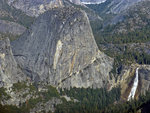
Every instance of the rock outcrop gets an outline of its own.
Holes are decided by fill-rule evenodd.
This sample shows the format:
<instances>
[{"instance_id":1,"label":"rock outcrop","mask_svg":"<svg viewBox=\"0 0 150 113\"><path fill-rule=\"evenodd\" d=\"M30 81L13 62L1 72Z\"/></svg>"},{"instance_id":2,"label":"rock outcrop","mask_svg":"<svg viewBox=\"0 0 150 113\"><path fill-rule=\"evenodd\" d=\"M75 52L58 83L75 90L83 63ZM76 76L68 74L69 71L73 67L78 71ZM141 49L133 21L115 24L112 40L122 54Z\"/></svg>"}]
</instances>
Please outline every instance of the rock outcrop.
<instances>
[{"instance_id":1,"label":"rock outcrop","mask_svg":"<svg viewBox=\"0 0 150 113\"><path fill-rule=\"evenodd\" d=\"M27 28L31 25L34 20L34 18L30 17L24 13L20 10L19 10L12 6L10 6L7 4L7 0L0 0L0 35L4 36L3 35L5 36L3 37L10 37L8 38L13 39L17 36L22 34L26 29Z\"/></svg>"},{"instance_id":2,"label":"rock outcrop","mask_svg":"<svg viewBox=\"0 0 150 113\"><path fill-rule=\"evenodd\" d=\"M13 55L12 52L9 40L7 37L6 39L2 40L0 40L0 87L4 86L9 87L14 83L19 82L17 81L25 80L25 76L24 75L18 67Z\"/></svg>"},{"instance_id":3,"label":"rock outcrop","mask_svg":"<svg viewBox=\"0 0 150 113\"><path fill-rule=\"evenodd\" d=\"M24 31L25 33L26 28L16 23L3 20L0 20L0 33L9 34L7 33L15 35L21 35Z\"/></svg>"},{"instance_id":4,"label":"rock outcrop","mask_svg":"<svg viewBox=\"0 0 150 113\"><path fill-rule=\"evenodd\" d=\"M103 53L99 51L95 41L93 35L86 13L78 9L74 8L57 8L49 11L43 14L39 17L28 31L21 37L17 40L12 43L13 48L13 52L15 56L17 63L32 80L38 82L45 82L51 85L58 87L88 87L104 87L108 82L109 73L112 69L113 59L110 58Z\"/></svg>"},{"instance_id":5,"label":"rock outcrop","mask_svg":"<svg viewBox=\"0 0 150 113\"><path fill-rule=\"evenodd\" d=\"M122 13L121 12L126 10L131 6L141 1L145 1L143 0L115 0L111 1L111 2L108 6L109 9L110 7L110 12L116 14Z\"/></svg>"},{"instance_id":6,"label":"rock outcrop","mask_svg":"<svg viewBox=\"0 0 150 113\"><path fill-rule=\"evenodd\" d=\"M79 4L77 5L81 4L80 0L71 0L69 1L75 4Z\"/></svg>"},{"instance_id":7,"label":"rock outcrop","mask_svg":"<svg viewBox=\"0 0 150 113\"><path fill-rule=\"evenodd\" d=\"M141 92L139 93L143 94L146 94L146 91L150 91L150 66L148 65L144 65L140 68L139 73L140 86Z\"/></svg>"},{"instance_id":8,"label":"rock outcrop","mask_svg":"<svg viewBox=\"0 0 150 113\"><path fill-rule=\"evenodd\" d=\"M7 1L10 6L14 6L16 8L21 10L27 14L28 15L33 17L36 16L36 17L48 10L52 8L58 7L62 7L63 5L63 4L62 0L9 0Z\"/></svg>"},{"instance_id":9,"label":"rock outcrop","mask_svg":"<svg viewBox=\"0 0 150 113\"><path fill-rule=\"evenodd\" d=\"M39 113L43 111L47 111L45 112L48 113L50 111L54 113L56 108L55 108L58 104L62 104L62 100L61 100L57 98L55 98L53 97L52 99L45 103L41 103L41 102L36 105L31 111L30 109L30 113L32 113L39 112Z\"/></svg>"}]
</instances>

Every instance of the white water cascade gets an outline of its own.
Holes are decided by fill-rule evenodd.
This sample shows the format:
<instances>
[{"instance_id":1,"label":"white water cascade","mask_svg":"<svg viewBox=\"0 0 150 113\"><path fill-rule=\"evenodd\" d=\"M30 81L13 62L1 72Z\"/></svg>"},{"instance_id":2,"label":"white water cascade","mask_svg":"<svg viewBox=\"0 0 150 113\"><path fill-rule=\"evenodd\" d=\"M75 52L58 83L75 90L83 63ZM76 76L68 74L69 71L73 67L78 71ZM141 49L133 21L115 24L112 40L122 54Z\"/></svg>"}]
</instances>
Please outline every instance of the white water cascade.
<instances>
[{"instance_id":1,"label":"white water cascade","mask_svg":"<svg viewBox=\"0 0 150 113\"><path fill-rule=\"evenodd\" d=\"M134 99L134 98L136 91L136 90L138 86L138 80L139 82L138 77L138 69L140 68L137 68L136 71L136 77L135 77L133 85L130 93L128 97L128 101L132 99Z\"/></svg>"}]
</instances>

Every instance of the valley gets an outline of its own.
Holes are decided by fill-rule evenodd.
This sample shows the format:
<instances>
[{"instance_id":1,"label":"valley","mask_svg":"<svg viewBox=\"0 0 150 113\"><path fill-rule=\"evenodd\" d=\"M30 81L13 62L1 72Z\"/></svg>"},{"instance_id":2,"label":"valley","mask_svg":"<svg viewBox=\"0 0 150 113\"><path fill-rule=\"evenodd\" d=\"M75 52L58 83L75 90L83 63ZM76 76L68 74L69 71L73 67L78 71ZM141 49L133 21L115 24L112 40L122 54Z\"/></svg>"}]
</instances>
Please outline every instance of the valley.
<instances>
[{"instance_id":1,"label":"valley","mask_svg":"<svg viewBox=\"0 0 150 113\"><path fill-rule=\"evenodd\" d=\"M107 1L97 0L93 1L87 0L30 0L0 0L0 113L84 113L147 113L150 99L150 49L149 45L150 41L150 0L132 0L128 1L124 0L105 0Z\"/></svg>"}]
</instances>

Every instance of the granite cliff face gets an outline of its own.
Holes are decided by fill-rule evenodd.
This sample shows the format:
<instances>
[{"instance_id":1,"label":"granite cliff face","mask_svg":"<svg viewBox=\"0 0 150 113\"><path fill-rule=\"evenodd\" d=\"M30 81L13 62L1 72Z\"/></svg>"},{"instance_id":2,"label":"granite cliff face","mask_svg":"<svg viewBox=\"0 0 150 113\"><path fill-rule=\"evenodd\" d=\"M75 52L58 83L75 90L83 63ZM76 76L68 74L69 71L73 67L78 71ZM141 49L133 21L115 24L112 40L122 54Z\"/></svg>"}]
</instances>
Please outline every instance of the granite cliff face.
<instances>
[{"instance_id":1,"label":"granite cliff face","mask_svg":"<svg viewBox=\"0 0 150 113\"><path fill-rule=\"evenodd\" d=\"M78 9L74 8L57 8L47 12L43 14L38 18L30 29L21 37L17 40L12 43L13 47L13 52L16 60L18 64L24 71L33 81L40 82L45 82L54 86L61 87L69 87L73 86L78 87L104 87L108 82L109 73L112 69L113 59L110 58L103 53L99 51L94 39L92 31L86 13Z\"/></svg>"},{"instance_id":2,"label":"granite cliff face","mask_svg":"<svg viewBox=\"0 0 150 113\"><path fill-rule=\"evenodd\" d=\"M37 17L41 14L48 10L49 10L53 8L57 8L58 6L58 8L66 6L66 2L67 4L67 6L72 4L69 3L73 3L79 5L81 4L80 0L43 0L45 1L41 0L8 0L7 2L10 6L14 6L16 8L21 10L27 14L28 15L33 17Z\"/></svg>"},{"instance_id":3,"label":"granite cliff face","mask_svg":"<svg viewBox=\"0 0 150 113\"><path fill-rule=\"evenodd\" d=\"M4 86L5 87L10 87L12 84L22 80L25 80L25 76L24 75L18 67L13 55L12 52L9 40L7 37L6 39L0 40L0 87Z\"/></svg>"},{"instance_id":4,"label":"granite cliff face","mask_svg":"<svg viewBox=\"0 0 150 113\"><path fill-rule=\"evenodd\" d=\"M139 86L141 90L141 94L145 94L147 92L145 91L150 91L150 73L149 75L150 71L150 66L148 65L145 65L141 66L141 67L139 71L139 75L140 83L141 86Z\"/></svg>"},{"instance_id":5,"label":"granite cliff face","mask_svg":"<svg viewBox=\"0 0 150 113\"><path fill-rule=\"evenodd\" d=\"M63 5L63 4L62 0L8 0L7 2L10 6L14 6L16 8L21 10L27 14L27 15L32 16L36 16L36 17L48 10L52 8L58 7L62 7Z\"/></svg>"},{"instance_id":6,"label":"granite cliff face","mask_svg":"<svg viewBox=\"0 0 150 113\"><path fill-rule=\"evenodd\" d=\"M21 35L26 29L26 28L16 23L3 20L0 20L0 33L9 34L7 33L11 34L16 35Z\"/></svg>"}]
</instances>

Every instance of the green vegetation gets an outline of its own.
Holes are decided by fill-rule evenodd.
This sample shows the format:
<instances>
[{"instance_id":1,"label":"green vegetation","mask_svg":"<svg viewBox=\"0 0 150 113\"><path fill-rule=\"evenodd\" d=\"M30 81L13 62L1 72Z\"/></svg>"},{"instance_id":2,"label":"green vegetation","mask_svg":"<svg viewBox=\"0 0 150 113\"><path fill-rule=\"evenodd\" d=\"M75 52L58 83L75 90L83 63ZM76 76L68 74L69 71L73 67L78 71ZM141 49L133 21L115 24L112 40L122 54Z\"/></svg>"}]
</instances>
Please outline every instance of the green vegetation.
<instances>
[{"instance_id":1,"label":"green vegetation","mask_svg":"<svg viewBox=\"0 0 150 113\"><path fill-rule=\"evenodd\" d=\"M29 85L28 88L30 89L29 92L37 91L37 89L35 85Z\"/></svg>"},{"instance_id":2,"label":"green vegetation","mask_svg":"<svg viewBox=\"0 0 150 113\"><path fill-rule=\"evenodd\" d=\"M144 64L148 64L149 66L150 62L150 55L145 53L144 50L141 49L140 52L136 50L132 49L131 49L126 46L125 49L126 50L121 52L123 52L122 54L118 53L114 54L115 53L114 51L110 51L108 50L104 51L106 54L112 57L114 57L114 63L112 71L111 71L114 75L117 80L117 76L121 73L122 69L122 66L125 65L131 65L133 63Z\"/></svg>"},{"instance_id":3,"label":"green vegetation","mask_svg":"<svg viewBox=\"0 0 150 113\"><path fill-rule=\"evenodd\" d=\"M42 94L43 98L44 101L48 101L49 100L53 98L51 97L55 97L59 98L59 94L57 90L55 90L57 89L51 86L49 86L47 87L48 91L39 93Z\"/></svg>"},{"instance_id":4,"label":"green vegetation","mask_svg":"<svg viewBox=\"0 0 150 113\"><path fill-rule=\"evenodd\" d=\"M1 89L0 87L0 101L4 99L7 100L11 97L6 93L6 89L2 87Z\"/></svg>"},{"instance_id":5,"label":"green vegetation","mask_svg":"<svg viewBox=\"0 0 150 113\"><path fill-rule=\"evenodd\" d=\"M25 82L17 82L19 83L14 83L12 89L15 91L19 91L23 89L26 89L27 87L27 86Z\"/></svg>"},{"instance_id":6,"label":"green vegetation","mask_svg":"<svg viewBox=\"0 0 150 113\"><path fill-rule=\"evenodd\" d=\"M63 98L61 98L63 100L63 104L56 106L56 113L136 113L140 109L142 109L145 104L150 103L150 92L147 92L145 96L140 96L138 100L132 100L128 102L119 101L120 99L120 87L114 88L110 91L105 90L107 89L75 88L71 88L70 90L64 89L64 91L60 90L60 93L57 92L56 88L49 86L45 87L46 91L38 92L37 87L33 85L28 86L24 83L19 82L13 85L13 91L19 91L23 89L29 89L29 93L35 91L34 97L29 99L18 108L14 106L4 106L0 105L0 113L28 113L30 109L34 107L37 103L41 102L45 103L46 102L54 97L60 98L60 95L62 96L65 95L71 98L71 101L67 101ZM103 44L124 45L135 43L144 43L150 41L150 26L149 28L150 23L149 19L145 19L145 15L141 14L137 11L140 16L142 21L147 23L146 27L137 24L141 28L131 31L132 26L126 21L112 25L104 26L101 21L91 21L91 24L96 41L100 48L99 44ZM140 48L140 51L137 51L137 49L126 46L124 50L120 49L119 53L112 49L112 50L107 49L103 50L106 54L114 58L115 62L113 67L112 72L116 79L121 72L124 65L129 65L133 63L144 64L150 64L150 55L145 53L144 49ZM9 7L5 4L3 6L4 10L9 9L12 13L12 17L8 15L8 16L1 18L5 20L14 21L27 27L29 27L33 20L21 12L13 8ZM99 5L87 5L91 8L97 12L97 14L101 15L109 9L105 10L107 6L112 0L108 0L104 3ZM119 29L123 22L125 24L127 29L126 33L119 33L113 31ZM0 99L5 97L9 98L4 88L0 88ZM110 14L111 15L104 15L104 20L108 20L115 15ZM90 13L92 10L76 5L76 7L80 8ZM134 12L132 12L124 19L134 18ZM25 97L29 94L24 94L23 97ZM75 98L78 102L73 102ZM17 39L15 37L10 40ZM17 17L14 15L20 15Z\"/></svg>"},{"instance_id":7,"label":"green vegetation","mask_svg":"<svg viewBox=\"0 0 150 113\"><path fill-rule=\"evenodd\" d=\"M134 43L140 43L138 44L149 42L150 40L150 20L148 17L149 8L150 2L141 5L141 6L134 8L130 9L127 14L124 14L124 20L115 24L110 25L110 24L107 25L109 18L111 21L113 15L112 16L105 13L110 9L106 8L107 6L111 1L112 0L109 0L101 4L91 5L86 5L95 11L100 15L102 16L104 20L103 23L100 21L90 21L91 25L96 42L100 49L102 51L109 56L114 58L115 61L114 64L112 72L116 79L120 72L121 74L123 64L124 65L129 65L133 63L144 64L150 64L150 54L149 54L144 51L144 47L140 47L139 49L134 48L130 48L128 47L129 43L131 45ZM124 46L125 44L126 46L125 50L119 48L119 46ZM143 12L142 6L147 8L147 11ZM112 47L116 46L116 47L121 50L115 51L117 50ZM104 50L101 47L101 45L106 45ZM110 44L115 45L111 47L108 47L109 45ZM122 30L125 30L125 32L118 32Z\"/></svg>"},{"instance_id":8,"label":"green vegetation","mask_svg":"<svg viewBox=\"0 0 150 113\"><path fill-rule=\"evenodd\" d=\"M22 105L21 106L19 109L23 112L20 113L22 113L26 112L24 113L29 112L30 109L35 107L36 104L44 102L42 103L44 103L52 99L52 97L56 97L59 98L59 94L56 89L57 88L55 88L51 86L46 86L47 91L41 92L36 91L36 95L39 97L35 98L31 98ZM31 89L35 90L35 87L34 89L33 85Z\"/></svg>"},{"instance_id":9,"label":"green vegetation","mask_svg":"<svg viewBox=\"0 0 150 113\"><path fill-rule=\"evenodd\" d=\"M0 113L27 113L25 112L20 112L20 109L15 106L9 105L2 106L0 103Z\"/></svg>"},{"instance_id":10,"label":"green vegetation","mask_svg":"<svg viewBox=\"0 0 150 113\"><path fill-rule=\"evenodd\" d=\"M87 6L95 11L99 14L103 13L107 8L108 11L107 7L111 2L113 0L107 0L106 2L99 4L87 4Z\"/></svg>"},{"instance_id":11,"label":"green vegetation","mask_svg":"<svg viewBox=\"0 0 150 113\"><path fill-rule=\"evenodd\" d=\"M150 7L149 9L150 2L146 2L140 5L136 6L132 8L127 11L127 15L126 13L123 14L123 18L125 18L120 22L115 23L117 24L110 24L109 25L108 20L114 19L113 18L115 15L110 16L111 14L110 15L106 14L107 10L111 10L107 8L107 5L110 4L111 0L109 0L101 4L90 5L86 5L95 11L100 15L102 14L103 19L104 19L103 23L101 22L91 22L91 27L92 27L95 38L98 45L101 44L105 44L110 43L115 44L134 43L138 43L150 41L150 22L149 15ZM148 9L146 10L148 11L143 11L143 7ZM124 30L126 32L119 32L120 30ZM108 19L105 18L107 17Z\"/></svg>"},{"instance_id":12,"label":"green vegetation","mask_svg":"<svg viewBox=\"0 0 150 113\"><path fill-rule=\"evenodd\" d=\"M108 44L106 43L119 44L134 43L143 43L149 41L150 41L150 27L141 28L140 30L130 31L129 31L126 33L112 33L115 28L115 26L110 26L106 27L104 31L103 32L103 33L98 31L97 33L96 31L96 27L95 29L93 24L93 29L95 34L94 35L96 40L98 44Z\"/></svg>"},{"instance_id":13,"label":"green vegetation","mask_svg":"<svg viewBox=\"0 0 150 113\"><path fill-rule=\"evenodd\" d=\"M31 98L30 100L26 101L26 103L24 103L24 104L20 106L20 108L17 107L12 105L6 105L2 106L0 103L0 113L29 113L30 109L34 107L35 107L36 104L40 102L41 102L42 99L40 97L38 98L34 98L36 99Z\"/></svg>"},{"instance_id":14,"label":"green vegetation","mask_svg":"<svg viewBox=\"0 0 150 113\"><path fill-rule=\"evenodd\" d=\"M141 108L145 106L144 105L150 102L150 92L147 92L145 96L140 96L138 100L132 100L129 102L120 102L119 104L115 105L108 106L103 110L101 111L104 113L137 113L139 109L143 109Z\"/></svg>"},{"instance_id":15,"label":"green vegetation","mask_svg":"<svg viewBox=\"0 0 150 113\"><path fill-rule=\"evenodd\" d=\"M36 98L32 99L34 98L29 99L26 103L26 107L29 108L27 109L34 108L36 104L42 101L42 98L40 97Z\"/></svg>"},{"instance_id":16,"label":"green vegetation","mask_svg":"<svg viewBox=\"0 0 150 113\"><path fill-rule=\"evenodd\" d=\"M14 35L9 33L5 34L7 33L0 33L0 40L2 40L6 38L7 36L10 40L11 41L16 40L19 36L18 35Z\"/></svg>"},{"instance_id":17,"label":"green vegetation","mask_svg":"<svg viewBox=\"0 0 150 113\"><path fill-rule=\"evenodd\" d=\"M102 95L104 94L105 95L104 98L100 99L97 100L97 96L95 95L98 93L93 92L92 98L96 99L95 100L91 100L90 96L89 96L91 92L89 91L86 93L82 93L82 95L81 96L81 92L75 92L70 93L71 91L69 92L68 90L70 96L72 95L80 100L82 100L77 103L72 102L68 102L64 100L64 103L62 105L58 105L57 108L56 113L137 113L138 110L143 108L147 103L150 103L150 92L147 92L145 96L141 96L140 95L139 100L133 100L125 102L120 101L119 103L114 104L115 100L112 104L110 101L107 101L108 98L110 99L109 96L110 93L112 99L116 97L114 95L118 93L118 91L113 89L112 92L106 93L103 92ZM105 106L99 108L99 106L98 106L100 102L104 103ZM105 104L105 103L109 102L110 102L109 104ZM83 92L84 92L83 88L82 91ZM118 98L115 99L118 100ZM106 96L107 98L105 98ZM79 89L78 90L76 89L78 91Z\"/></svg>"},{"instance_id":18,"label":"green vegetation","mask_svg":"<svg viewBox=\"0 0 150 113\"><path fill-rule=\"evenodd\" d=\"M146 94L145 96L141 96L140 95L139 100L132 100L127 102L119 101L120 99L120 87L114 88L110 91L106 91L106 89L96 89L86 88L88 89L80 88L71 88L70 90L64 89L64 91L60 90L60 94L58 93L56 89L51 86L47 86L48 90L46 94L42 93L39 93L39 97L35 98L32 98L27 101L18 108L14 106L9 105L5 106L0 105L0 113L28 113L31 108L35 107L36 104L40 102L44 102L44 100L48 100L47 101L52 97L58 97L59 99L59 95L67 95L67 96L72 98L72 101L67 101L63 98L62 97L63 104L58 105L57 104L55 113L138 113L136 112L140 109L143 109L144 106L150 102L150 92L146 92ZM75 102L73 101L73 99L77 99L79 101ZM2 91L4 91L3 88ZM0 90L1 92L1 88Z\"/></svg>"},{"instance_id":19,"label":"green vegetation","mask_svg":"<svg viewBox=\"0 0 150 113\"><path fill-rule=\"evenodd\" d=\"M60 91L60 94L63 95L67 95L67 96L78 100L79 102L74 103L73 101L71 102L64 101L64 103L62 104L57 106L57 108L56 113L76 113L80 112L85 113L92 113L100 110L109 105L114 103L114 102L119 100L120 98L120 88L114 88L110 91L109 92L105 89L96 89L86 88L88 89L80 88L71 88L70 90L66 90L66 88L64 91Z\"/></svg>"},{"instance_id":20,"label":"green vegetation","mask_svg":"<svg viewBox=\"0 0 150 113\"><path fill-rule=\"evenodd\" d=\"M15 106L10 105L6 105L4 106L0 105L0 113L29 113L30 109L34 108L37 105L35 104L41 103L45 103L50 100L54 97L60 98L60 96L56 89L57 88L55 88L51 86L46 86L44 87L48 90L44 91L38 92L37 88L33 85L27 86L26 83L22 82L24 83L17 82L19 83L15 83L13 86L13 90L15 91L19 91L23 89L28 88L30 89L30 92L37 91L33 94L31 95L35 96L31 98L24 103L19 105L19 108L18 108ZM6 97L7 93L5 93L5 89L1 88L0 89L0 99L4 94ZM29 94L24 94L23 96L24 98ZM2 112L3 111L5 112Z\"/></svg>"},{"instance_id":21,"label":"green vegetation","mask_svg":"<svg viewBox=\"0 0 150 113\"><path fill-rule=\"evenodd\" d=\"M116 15L114 14L110 13L106 13L109 12L109 11L111 7L109 7L107 6L111 4L110 3L113 1L111 0L106 0L106 2L99 4L87 4L86 6L90 8L91 9L97 13L95 14L98 14L101 18L102 16L103 20L108 21L109 20L114 16Z\"/></svg>"},{"instance_id":22,"label":"green vegetation","mask_svg":"<svg viewBox=\"0 0 150 113\"><path fill-rule=\"evenodd\" d=\"M35 85L33 84L32 86L30 83L29 87L26 83L27 82L17 82L19 83L14 83L12 87L13 91L18 91L26 89L30 89L29 90L30 93L34 91L37 91L37 89Z\"/></svg>"}]
</instances>

